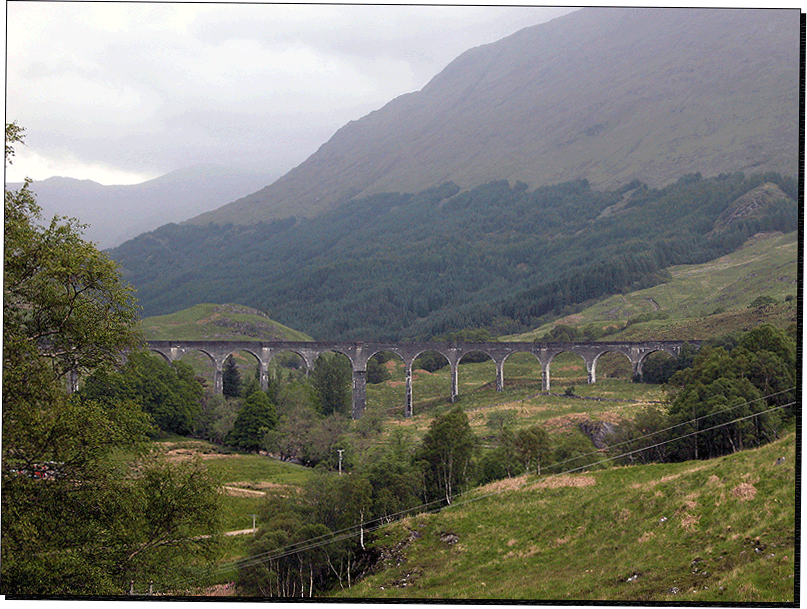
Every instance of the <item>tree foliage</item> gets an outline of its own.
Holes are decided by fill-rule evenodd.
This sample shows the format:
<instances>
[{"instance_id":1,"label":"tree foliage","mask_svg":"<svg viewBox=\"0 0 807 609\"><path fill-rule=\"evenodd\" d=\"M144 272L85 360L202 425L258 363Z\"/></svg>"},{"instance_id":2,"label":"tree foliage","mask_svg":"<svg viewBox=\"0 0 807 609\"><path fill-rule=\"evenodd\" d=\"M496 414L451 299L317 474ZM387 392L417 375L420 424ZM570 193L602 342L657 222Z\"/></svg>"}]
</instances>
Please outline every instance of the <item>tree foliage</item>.
<instances>
[{"instance_id":1,"label":"tree foliage","mask_svg":"<svg viewBox=\"0 0 807 609\"><path fill-rule=\"evenodd\" d=\"M512 441L515 454L523 465L526 473L534 472L539 475L541 474L541 468L542 464L546 465L551 455L550 441L547 433L541 426L534 426L529 428L519 430L515 433Z\"/></svg>"},{"instance_id":2,"label":"tree foliage","mask_svg":"<svg viewBox=\"0 0 807 609\"><path fill-rule=\"evenodd\" d=\"M700 459L713 457L769 442L777 437L782 418L799 412L796 396L797 388L796 348L794 340L784 331L769 324L763 324L742 335L737 346L730 350L723 347L702 347L691 367L678 372L670 379L671 401L669 412L672 422L682 425L682 429L692 434L674 444L674 459ZM787 408L770 410L778 406Z\"/></svg>"},{"instance_id":3,"label":"tree foliage","mask_svg":"<svg viewBox=\"0 0 807 609\"><path fill-rule=\"evenodd\" d=\"M697 353L690 349L682 349L682 356L674 367L668 366L667 373L673 372L667 382L669 406L665 412L657 408L647 408L632 418L621 422L611 440L615 451L627 454L623 462L675 461L711 458L758 446L776 439L784 419L799 414L796 342L788 333L769 324L763 324L738 336L705 342Z\"/></svg>"},{"instance_id":4,"label":"tree foliage","mask_svg":"<svg viewBox=\"0 0 807 609\"><path fill-rule=\"evenodd\" d=\"M184 435L191 433L196 419L199 415L204 391L190 366L181 361L169 363L158 357L144 352L130 354L123 369L117 371L101 370L96 372L87 379L79 394L82 399L101 400L111 404L128 400L136 402L149 415L156 426L161 430Z\"/></svg>"},{"instance_id":5,"label":"tree foliage","mask_svg":"<svg viewBox=\"0 0 807 609\"><path fill-rule=\"evenodd\" d=\"M308 597L317 596L334 585L348 582L356 567L356 557L361 541L361 535L344 535L344 532L360 525L363 520L369 518L370 487L366 479L358 477L321 474L305 486L300 496L288 498L272 496L265 502L259 514L261 525L249 549L247 559L239 570L237 582L239 593L248 596L275 597Z\"/></svg>"},{"instance_id":6,"label":"tree foliage","mask_svg":"<svg viewBox=\"0 0 807 609\"><path fill-rule=\"evenodd\" d=\"M141 461L136 468L120 460L120 454L142 454L151 424L136 400L123 398L115 401L70 394L72 373L108 372L120 363L122 354L140 345L137 310L131 289L122 282L115 263L82 239L77 222L57 217L45 224L27 181L18 192L5 191L3 363L2 534L0 567L4 595L60 595L123 594L131 578L151 578L168 573L187 575L196 557L203 561L211 545L197 535L216 531L217 508L214 486L199 472L163 467L152 459ZM13 144L21 142L22 128L6 125L6 162L13 156Z\"/></svg>"},{"instance_id":7,"label":"tree foliage","mask_svg":"<svg viewBox=\"0 0 807 609\"><path fill-rule=\"evenodd\" d=\"M225 443L247 451L257 451L264 447L264 439L267 433L276 427L278 419L276 408L266 393L261 391L255 391L247 397L236 418L232 429L226 438Z\"/></svg>"},{"instance_id":8,"label":"tree foliage","mask_svg":"<svg viewBox=\"0 0 807 609\"><path fill-rule=\"evenodd\" d=\"M416 461L420 463L423 471L425 497L427 501L444 500L447 504L451 503L453 496L467 489L472 477L472 460L476 446L476 440L466 414L460 406L456 406L448 412L439 416L433 420L415 456Z\"/></svg>"},{"instance_id":9,"label":"tree foliage","mask_svg":"<svg viewBox=\"0 0 807 609\"><path fill-rule=\"evenodd\" d=\"M419 490L423 487L421 470L414 462L414 454L415 448L405 431L400 428L394 428L389 435L389 444L378 445L357 473L368 480L371 486L371 511L375 518L390 520L409 513L422 504Z\"/></svg>"},{"instance_id":10,"label":"tree foliage","mask_svg":"<svg viewBox=\"0 0 807 609\"><path fill-rule=\"evenodd\" d=\"M222 390L224 396L234 398L239 397L241 390L241 376L237 365L233 356L231 354L225 361L222 373Z\"/></svg>"},{"instance_id":11,"label":"tree foliage","mask_svg":"<svg viewBox=\"0 0 807 609\"><path fill-rule=\"evenodd\" d=\"M321 417L318 397L312 385L304 380L297 380L284 385L278 390L277 399L278 423L275 429L269 432L264 439L266 448L271 451L277 453L283 461L300 461L304 460L310 432L318 423Z\"/></svg>"},{"instance_id":12,"label":"tree foliage","mask_svg":"<svg viewBox=\"0 0 807 609\"><path fill-rule=\"evenodd\" d=\"M731 252L758 231L797 231L796 180L771 173L746 176L735 172L706 179L694 175L656 190L637 182L612 191L594 191L585 179L528 190L499 180L463 191L451 183L413 194L383 193L347 202L312 219L287 219L247 226L215 226L169 225L125 243L112 252L131 275L148 315L163 313L166 301L176 306L213 298L239 301L272 312L277 320L325 340L421 340L451 334L468 328L495 333L514 333L539 326L596 298L664 282L668 266L704 262ZM769 201L756 213L725 224L718 220L738 198L765 182L775 183L790 196Z\"/></svg>"},{"instance_id":13,"label":"tree foliage","mask_svg":"<svg viewBox=\"0 0 807 609\"><path fill-rule=\"evenodd\" d=\"M382 358L374 356L367 361L367 382L373 384L379 384L391 378L391 375L388 369L383 365Z\"/></svg>"},{"instance_id":14,"label":"tree foliage","mask_svg":"<svg viewBox=\"0 0 807 609\"><path fill-rule=\"evenodd\" d=\"M317 392L322 412L325 416L337 413L345 415L350 414L352 407L352 369L349 361L345 356L338 354L324 354L318 358L311 375L311 382Z\"/></svg>"},{"instance_id":15,"label":"tree foliage","mask_svg":"<svg viewBox=\"0 0 807 609\"><path fill-rule=\"evenodd\" d=\"M121 282L117 265L103 253L81 238L81 225L74 220L57 216L45 225L28 180L23 187L15 192L5 190L5 214L3 304L4 347L24 350L31 346L42 357L46 357L54 380L65 379L70 372L83 373L103 365L116 365L123 350L137 347L141 340L137 327L138 309L131 287ZM7 129L7 147L10 137Z\"/></svg>"}]
</instances>

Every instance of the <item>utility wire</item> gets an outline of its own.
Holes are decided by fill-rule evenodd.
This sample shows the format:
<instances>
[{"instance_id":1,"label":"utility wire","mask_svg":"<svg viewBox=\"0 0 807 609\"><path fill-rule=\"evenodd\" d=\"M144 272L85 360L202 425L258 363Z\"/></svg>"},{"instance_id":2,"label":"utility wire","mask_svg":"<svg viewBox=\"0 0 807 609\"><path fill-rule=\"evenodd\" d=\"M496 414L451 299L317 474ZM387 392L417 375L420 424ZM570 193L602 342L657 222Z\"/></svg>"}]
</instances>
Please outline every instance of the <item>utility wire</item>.
<instances>
[{"instance_id":1,"label":"utility wire","mask_svg":"<svg viewBox=\"0 0 807 609\"><path fill-rule=\"evenodd\" d=\"M340 530L298 542L267 552L221 565L204 574L209 577L223 573L235 568L239 569L277 560L292 555L355 537L363 531L372 532L395 523L397 519L412 512L420 512L443 502L443 498L436 500ZM689 437L710 431L794 405L798 400L781 405L672 438L653 445L621 453L594 463L587 464L543 477L541 481L572 473L651 449ZM738 404L643 436L613 446L616 447L668 431L684 425L690 424L708 417L724 413L796 389L792 387L775 393ZM453 501L442 509L446 509L461 506L500 494L503 490L496 491L481 495L477 494L477 488L453 496L452 500L475 494L462 501ZM598 454L597 451L558 463L562 464L586 456Z\"/></svg>"},{"instance_id":2,"label":"utility wire","mask_svg":"<svg viewBox=\"0 0 807 609\"><path fill-rule=\"evenodd\" d=\"M440 499L404 510L375 520L367 521L339 531L306 540L275 550L223 565L207 574L212 576L234 568L242 568L276 560L298 553L354 537L363 530L371 532L393 523L394 519L414 511L421 511L437 504L441 504L444 500ZM796 404L798 402L794 401L770 409L734 419L703 429L669 439L654 445L622 453L597 462L583 465L543 477L546 479L575 472L660 446L688 437L703 433ZM792 388L739 404L705 416L678 424L641 437L645 438L717 414L721 414L748 404L792 390ZM443 508L445 509L463 505L499 494L504 491L495 491L487 494L474 496L459 502L455 501ZM476 488L454 496L455 499L476 493Z\"/></svg>"},{"instance_id":3,"label":"utility wire","mask_svg":"<svg viewBox=\"0 0 807 609\"><path fill-rule=\"evenodd\" d=\"M704 415L693 419L690 419L672 426L659 430L609 446L610 449L614 449L624 445L639 441L659 434L668 432L679 427L692 424L707 418L726 413L741 407L747 406L756 402L763 400L796 390L795 386L766 396L764 396L716 411ZM597 454L599 454L599 451L594 451L564 460L552 465L562 465L571 461ZM641 449L642 450L648 450L654 446ZM758 416L761 412L751 416ZM789 406L796 402L792 402Z\"/></svg>"},{"instance_id":4,"label":"utility wire","mask_svg":"<svg viewBox=\"0 0 807 609\"><path fill-rule=\"evenodd\" d=\"M547 475L543 480L549 479L567 474L572 473L640 452L644 451L702 433L710 431L744 420L748 419L796 404L797 400L786 404L776 406L760 412L745 416L715 425L711 427L699 430L663 441L654 445L637 449L606 458L597 462L580 466L560 473ZM449 504L446 508L454 507L457 505L463 505L485 498L497 495L504 491L495 491L490 493L470 498L463 502Z\"/></svg>"}]
</instances>

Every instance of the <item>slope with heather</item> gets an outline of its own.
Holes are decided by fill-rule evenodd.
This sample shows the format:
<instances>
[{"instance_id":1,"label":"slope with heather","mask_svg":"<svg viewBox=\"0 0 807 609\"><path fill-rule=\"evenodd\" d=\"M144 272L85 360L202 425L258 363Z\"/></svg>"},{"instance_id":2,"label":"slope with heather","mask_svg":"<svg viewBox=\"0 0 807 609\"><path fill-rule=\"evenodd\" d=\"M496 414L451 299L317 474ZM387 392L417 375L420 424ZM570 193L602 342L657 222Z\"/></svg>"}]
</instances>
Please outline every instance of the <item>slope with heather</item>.
<instances>
[{"instance_id":1,"label":"slope with heather","mask_svg":"<svg viewBox=\"0 0 807 609\"><path fill-rule=\"evenodd\" d=\"M662 284L649 288L612 296L572 314L559 318L525 333L507 337L513 340L534 340L551 332L556 326L593 327L608 331L610 338L620 340L704 340L732 332L749 330L764 322L785 328L797 322L799 235L794 233L760 233L753 236L740 248L729 254L703 264L673 266L669 268L669 279Z\"/></svg>"}]
</instances>

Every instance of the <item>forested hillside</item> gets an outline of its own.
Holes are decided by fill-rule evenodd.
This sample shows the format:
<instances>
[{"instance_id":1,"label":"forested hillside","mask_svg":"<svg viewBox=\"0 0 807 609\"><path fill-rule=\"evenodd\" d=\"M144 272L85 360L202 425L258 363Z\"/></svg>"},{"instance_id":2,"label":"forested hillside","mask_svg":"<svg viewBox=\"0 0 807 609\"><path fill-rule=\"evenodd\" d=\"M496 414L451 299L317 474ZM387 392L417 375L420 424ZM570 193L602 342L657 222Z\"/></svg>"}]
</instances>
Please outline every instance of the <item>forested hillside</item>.
<instances>
[{"instance_id":1,"label":"forested hillside","mask_svg":"<svg viewBox=\"0 0 807 609\"><path fill-rule=\"evenodd\" d=\"M527 330L595 298L664 282L667 266L703 262L731 252L757 231L795 231L798 225L796 180L773 173L748 176L735 172L704 180L699 174L689 175L664 188L652 189L637 180L616 190L594 190L585 179L531 190L525 183L492 182L463 193L452 182L415 194L386 193L359 199L312 219L288 219L245 226L167 225L130 241L111 252L136 290L145 316L169 313L202 302L237 302L265 311L274 319L321 340L399 340L424 339L453 330L472 327L489 329L494 335Z\"/></svg>"}]
</instances>

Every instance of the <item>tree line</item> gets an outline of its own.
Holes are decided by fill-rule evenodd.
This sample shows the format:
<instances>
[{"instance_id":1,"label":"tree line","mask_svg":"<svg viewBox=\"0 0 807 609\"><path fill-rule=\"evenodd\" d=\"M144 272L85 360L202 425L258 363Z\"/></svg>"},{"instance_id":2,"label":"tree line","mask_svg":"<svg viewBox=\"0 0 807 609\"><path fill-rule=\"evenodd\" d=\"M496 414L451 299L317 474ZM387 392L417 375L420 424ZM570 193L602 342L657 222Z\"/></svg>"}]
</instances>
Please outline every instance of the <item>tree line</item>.
<instances>
[{"instance_id":1,"label":"tree line","mask_svg":"<svg viewBox=\"0 0 807 609\"><path fill-rule=\"evenodd\" d=\"M81 226L74 220L58 217L45 221L27 182L17 191L4 191L3 365L2 526L0 585L6 597L35 595L60 596L123 594L132 580L191 577L217 556L212 536L219 530L219 498L216 484L199 463L172 464L152 453L148 440L163 412L151 416L124 390L117 400L88 398L69 392L71 371L102 373L117 368L122 351L136 350L140 343L138 308L130 287L123 283L115 263L81 237ZM6 125L6 163L12 162L15 145L23 141L24 130L15 123ZM186 389L195 383L180 368L170 384ZM182 411L183 405L172 400L172 408Z\"/></svg>"},{"instance_id":2,"label":"tree line","mask_svg":"<svg viewBox=\"0 0 807 609\"><path fill-rule=\"evenodd\" d=\"M489 412L484 437L475 435L461 406L447 406L437 411L424 437L416 442L399 428L390 433L388 445L376 444L365 457L351 464L349 476L321 475L311 481L299 496L290 501L269 500L264 506L262 526L239 572L237 583L243 594L261 596L316 595L338 586L344 587L368 570L379 558L363 543L372 530L393 519L421 511L443 508L479 484L521 475L548 475L632 464L714 458L773 441L800 416L797 352L792 333L765 323L753 330L708 341L697 351L687 346L680 357L657 369L654 382L663 383L667 396L663 406L651 406L620 422L606 438L609 447L598 450L581 430L551 435L540 425L520 426L514 409Z\"/></svg>"}]
</instances>

